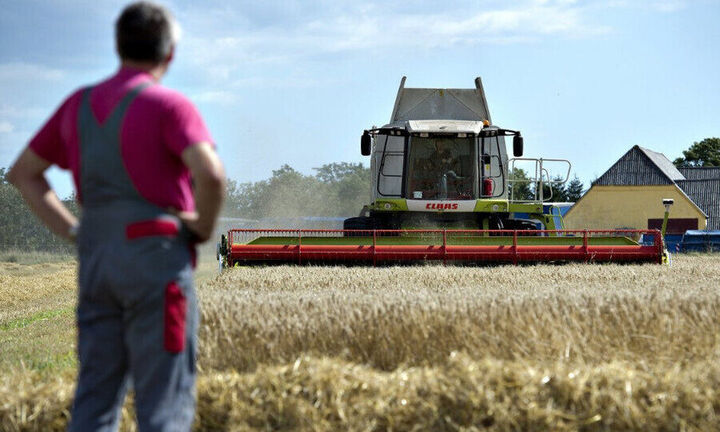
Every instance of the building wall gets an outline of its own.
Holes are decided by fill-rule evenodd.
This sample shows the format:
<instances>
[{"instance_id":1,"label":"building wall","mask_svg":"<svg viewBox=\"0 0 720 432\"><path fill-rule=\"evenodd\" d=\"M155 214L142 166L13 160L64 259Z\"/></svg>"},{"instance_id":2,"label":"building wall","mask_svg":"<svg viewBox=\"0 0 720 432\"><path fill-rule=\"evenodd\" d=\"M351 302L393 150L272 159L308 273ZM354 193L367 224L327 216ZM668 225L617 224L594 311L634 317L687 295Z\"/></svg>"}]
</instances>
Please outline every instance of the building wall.
<instances>
[{"instance_id":1,"label":"building wall","mask_svg":"<svg viewBox=\"0 0 720 432\"><path fill-rule=\"evenodd\" d=\"M564 218L566 229L648 229L648 219L662 218L665 214L661 199L668 198L675 199L670 211L670 218L698 218L698 229L706 229L706 218L702 212L675 184L670 185L610 186L594 185L570 210Z\"/></svg>"}]
</instances>

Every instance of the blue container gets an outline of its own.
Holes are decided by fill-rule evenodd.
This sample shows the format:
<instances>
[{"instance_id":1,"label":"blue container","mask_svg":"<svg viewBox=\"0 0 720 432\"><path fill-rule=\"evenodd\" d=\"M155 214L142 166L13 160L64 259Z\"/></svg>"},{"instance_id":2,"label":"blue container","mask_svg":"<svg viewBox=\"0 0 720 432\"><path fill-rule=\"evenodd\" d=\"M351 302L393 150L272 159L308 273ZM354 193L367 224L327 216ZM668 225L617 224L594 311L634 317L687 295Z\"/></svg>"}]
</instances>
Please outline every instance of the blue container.
<instances>
[{"instance_id":1,"label":"blue container","mask_svg":"<svg viewBox=\"0 0 720 432\"><path fill-rule=\"evenodd\" d=\"M682 248L681 246L683 235L681 234L665 234L665 245L669 253L674 253L681 252ZM650 246L654 245L655 234L643 234L641 239L639 243L645 246Z\"/></svg>"},{"instance_id":2,"label":"blue container","mask_svg":"<svg viewBox=\"0 0 720 432\"><path fill-rule=\"evenodd\" d=\"M720 251L720 230L688 230L683 236L680 247L682 252L711 252Z\"/></svg>"}]
</instances>

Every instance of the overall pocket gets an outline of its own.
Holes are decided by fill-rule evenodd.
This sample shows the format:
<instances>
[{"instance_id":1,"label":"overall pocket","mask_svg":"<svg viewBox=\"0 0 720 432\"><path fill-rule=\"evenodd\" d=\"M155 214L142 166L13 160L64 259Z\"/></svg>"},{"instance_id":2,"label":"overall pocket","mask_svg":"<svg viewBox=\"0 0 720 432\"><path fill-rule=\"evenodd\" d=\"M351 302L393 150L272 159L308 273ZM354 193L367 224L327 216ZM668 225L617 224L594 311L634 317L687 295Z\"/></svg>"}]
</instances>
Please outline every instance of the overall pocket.
<instances>
[{"instance_id":1,"label":"overall pocket","mask_svg":"<svg viewBox=\"0 0 720 432\"><path fill-rule=\"evenodd\" d=\"M185 296L179 286L176 282L172 282L167 285L165 292L164 313L164 346L165 350L171 353L179 353L184 350L186 341L186 327L187 301Z\"/></svg>"}]
</instances>

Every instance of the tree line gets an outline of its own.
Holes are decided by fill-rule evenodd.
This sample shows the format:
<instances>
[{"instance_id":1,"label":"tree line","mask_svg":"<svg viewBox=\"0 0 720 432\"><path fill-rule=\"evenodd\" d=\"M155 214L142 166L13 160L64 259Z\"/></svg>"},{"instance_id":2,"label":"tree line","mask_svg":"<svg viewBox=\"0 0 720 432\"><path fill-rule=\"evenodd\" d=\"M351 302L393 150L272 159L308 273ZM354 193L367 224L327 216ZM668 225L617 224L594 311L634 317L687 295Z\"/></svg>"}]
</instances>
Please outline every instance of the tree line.
<instances>
[{"instance_id":1,"label":"tree line","mask_svg":"<svg viewBox=\"0 0 720 432\"><path fill-rule=\"evenodd\" d=\"M284 165L274 171L269 179L253 182L238 183L229 179L224 212L226 216L239 217L252 219L309 216L344 217L357 215L369 199L371 176L369 168L360 163L341 162L324 165L318 168L313 168L314 174L308 175L299 172L288 165Z\"/></svg>"},{"instance_id":2,"label":"tree line","mask_svg":"<svg viewBox=\"0 0 720 432\"><path fill-rule=\"evenodd\" d=\"M240 183L229 179L223 216L254 219L311 216L345 217L357 215L368 199L370 184L370 170L361 163L342 163L327 164L315 169L312 175L302 174L286 164L273 171L271 177L263 181ZM7 181L8 169L0 167L0 250L16 250L62 252L72 252L73 246L51 233L30 210L15 187ZM62 201L74 214L79 215L80 209L74 197L68 197Z\"/></svg>"},{"instance_id":3,"label":"tree line","mask_svg":"<svg viewBox=\"0 0 720 432\"><path fill-rule=\"evenodd\" d=\"M26 205L17 189L7 181L7 168L0 168L0 220L0 250L39 251L58 253L70 253L74 249L72 245L50 232L37 218ZM62 201L75 215L79 215L79 209L74 199L70 197Z\"/></svg>"},{"instance_id":4,"label":"tree line","mask_svg":"<svg viewBox=\"0 0 720 432\"><path fill-rule=\"evenodd\" d=\"M678 167L720 167L720 138L714 137L710 138L706 138L699 142L695 142L686 150L682 152L683 156L675 159L673 163Z\"/></svg>"}]
</instances>

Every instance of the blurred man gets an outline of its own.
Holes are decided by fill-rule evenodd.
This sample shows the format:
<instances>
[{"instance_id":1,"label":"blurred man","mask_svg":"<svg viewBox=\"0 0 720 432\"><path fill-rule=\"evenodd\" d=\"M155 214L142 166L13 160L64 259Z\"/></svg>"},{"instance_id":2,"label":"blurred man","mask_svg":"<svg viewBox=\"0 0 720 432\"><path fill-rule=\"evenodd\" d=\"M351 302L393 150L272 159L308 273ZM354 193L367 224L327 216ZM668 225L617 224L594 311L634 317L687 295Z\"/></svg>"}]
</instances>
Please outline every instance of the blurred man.
<instances>
[{"instance_id":1,"label":"blurred man","mask_svg":"<svg viewBox=\"0 0 720 432\"><path fill-rule=\"evenodd\" d=\"M194 415L195 352L198 315L192 277L196 243L210 238L223 199L224 173L207 128L196 109L185 97L158 84L172 60L178 31L175 21L165 8L141 1L125 8L116 22L116 47L122 64L116 75L72 94L37 133L11 169L9 176L38 217L58 235L77 243L79 256L78 351L80 368L70 427L74 431L115 431L128 384L134 387L138 426L141 431L189 431ZM44 172L53 164L71 170L82 209L81 223L63 206L45 179Z\"/></svg>"}]
</instances>

